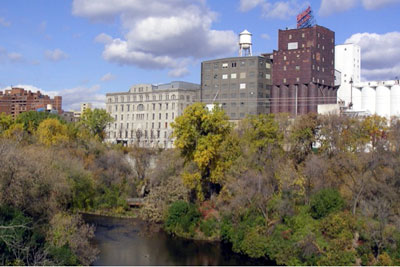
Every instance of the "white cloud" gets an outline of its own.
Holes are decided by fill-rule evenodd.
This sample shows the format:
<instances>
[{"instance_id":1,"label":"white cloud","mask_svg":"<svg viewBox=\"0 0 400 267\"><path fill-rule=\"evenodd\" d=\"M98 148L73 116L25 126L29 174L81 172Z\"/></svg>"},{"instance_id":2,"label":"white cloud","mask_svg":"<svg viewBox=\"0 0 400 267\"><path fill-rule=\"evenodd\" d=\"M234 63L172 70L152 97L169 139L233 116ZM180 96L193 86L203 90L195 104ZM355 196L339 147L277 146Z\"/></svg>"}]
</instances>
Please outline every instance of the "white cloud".
<instances>
[{"instance_id":1,"label":"white cloud","mask_svg":"<svg viewBox=\"0 0 400 267\"><path fill-rule=\"evenodd\" d=\"M334 14L334 13L343 12L353 8L361 4L365 9L369 10L373 10L377 9L396 4L400 4L400 0L322 0L321 5L318 13L322 16L326 16Z\"/></svg>"},{"instance_id":2,"label":"white cloud","mask_svg":"<svg viewBox=\"0 0 400 267\"><path fill-rule=\"evenodd\" d=\"M187 1L183 0L100 0L96 1L86 0L73 0L73 15L86 17L93 21L112 21L119 17L122 24L124 36L114 38L104 33L99 34L95 39L96 42L104 43L103 59L122 65L135 65L142 68L157 69L170 69L170 75L188 73L185 64L207 57L230 55L237 50L237 35L232 31L213 30L211 27L216 18L216 14L207 8L204 0Z\"/></svg>"},{"instance_id":3,"label":"white cloud","mask_svg":"<svg viewBox=\"0 0 400 267\"><path fill-rule=\"evenodd\" d=\"M67 58L69 56L66 53L59 49L54 49L56 50L46 50L44 54L46 59L50 60L51 61L59 61Z\"/></svg>"},{"instance_id":4,"label":"white cloud","mask_svg":"<svg viewBox=\"0 0 400 267\"><path fill-rule=\"evenodd\" d=\"M5 18L1 17L0 18L0 26L9 27L11 24L11 22L7 21Z\"/></svg>"},{"instance_id":5,"label":"white cloud","mask_svg":"<svg viewBox=\"0 0 400 267\"><path fill-rule=\"evenodd\" d=\"M22 54L14 52L10 52L12 53L8 53L7 56L10 61L14 63L17 62L22 62L24 60Z\"/></svg>"},{"instance_id":6,"label":"white cloud","mask_svg":"<svg viewBox=\"0 0 400 267\"><path fill-rule=\"evenodd\" d=\"M99 43L103 43L106 44L111 43L113 39L112 38L112 37L104 33L100 33L102 34L97 35L95 39L95 42Z\"/></svg>"},{"instance_id":7,"label":"white cloud","mask_svg":"<svg viewBox=\"0 0 400 267\"><path fill-rule=\"evenodd\" d=\"M397 76L400 76L400 32L391 32L386 34L366 33L358 33L353 35L344 42L347 43L353 43L358 44L361 48L361 58L362 76L368 80L381 80L392 79Z\"/></svg>"},{"instance_id":8,"label":"white cloud","mask_svg":"<svg viewBox=\"0 0 400 267\"><path fill-rule=\"evenodd\" d=\"M182 77L188 74L189 72L189 70L185 67L181 67L183 68L176 68L170 71L169 71L168 75L172 77Z\"/></svg>"},{"instance_id":9,"label":"white cloud","mask_svg":"<svg viewBox=\"0 0 400 267\"><path fill-rule=\"evenodd\" d=\"M105 81L103 82L113 80L116 78L115 75L114 75L110 73L106 73L101 79L101 81Z\"/></svg>"},{"instance_id":10,"label":"white cloud","mask_svg":"<svg viewBox=\"0 0 400 267\"><path fill-rule=\"evenodd\" d=\"M281 1L277 1L273 3L267 0L241 0L239 10L243 12L246 12L259 6L262 11L262 15L264 18L275 19L287 19L291 18L297 14L308 5L309 5L307 1L300 4L297 0Z\"/></svg>"},{"instance_id":11,"label":"white cloud","mask_svg":"<svg viewBox=\"0 0 400 267\"><path fill-rule=\"evenodd\" d=\"M266 1L264 0L240 0L240 3L239 10L243 12L246 12L253 9L258 6L264 3Z\"/></svg>"},{"instance_id":12,"label":"white cloud","mask_svg":"<svg viewBox=\"0 0 400 267\"><path fill-rule=\"evenodd\" d=\"M399 4L400 2L400 0L362 0L362 3L365 9L372 10L384 7L395 4Z\"/></svg>"},{"instance_id":13,"label":"white cloud","mask_svg":"<svg viewBox=\"0 0 400 267\"><path fill-rule=\"evenodd\" d=\"M43 95L48 95L53 98L55 96L62 96L62 106L63 110L67 111L72 110L80 110L80 104L86 102L90 102L94 107L99 108L105 108L105 104L106 98L105 94L99 93L100 85L96 85L89 87L79 86L72 88L63 89L58 91L47 91L32 85L22 84L14 85L12 87L20 87L30 91L35 92L40 91ZM11 88L10 86L0 89L3 91Z\"/></svg>"}]
</instances>

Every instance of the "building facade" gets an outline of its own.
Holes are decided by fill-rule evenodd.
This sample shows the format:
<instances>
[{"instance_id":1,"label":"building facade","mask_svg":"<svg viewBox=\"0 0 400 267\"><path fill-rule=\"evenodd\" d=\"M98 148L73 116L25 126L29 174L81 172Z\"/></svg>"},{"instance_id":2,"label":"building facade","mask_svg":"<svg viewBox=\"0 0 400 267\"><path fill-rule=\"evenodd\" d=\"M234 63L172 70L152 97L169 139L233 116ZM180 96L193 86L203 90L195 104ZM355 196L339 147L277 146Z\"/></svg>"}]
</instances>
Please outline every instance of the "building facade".
<instances>
[{"instance_id":1,"label":"building facade","mask_svg":"<svg viewBox=\"0 0 400 267\"><path fill-rule=\"evenodd\" d=\"M343 101L345 106L351 109L356 110L361 110L361 92L358 90L352 90L353 84L361 83L361 49L359 45L353 44L344 44L342 45L335 45L335 69L341 72L341 84L339 88L337 93L339 101Z\"/></svg>"},{"instance_id":2,"label":"building facade","mask_svg":"<svg viewBox=\"0 0 400 267\"><path fill-rule=\"evenodd\" d=\"M271 113L277 113L282 112L294 114L305 114L309 112L317 112L317 108L318 104L334 104L337 100L337 90L334 85L335 35L333 31L321 26L317 25L307 28L283 30L279 30L278 43L278 50L273 52L273 85L271 93Z\"/></svg>"},{"instance_id":3,"label":"building facade","mask_svg":"<svg viewBox=\"0 0 400 267\"><path fill-rule=\"evenodd\" d=\"M171 148L173 144L171 123L175 120L176 117L182 114L184 109L198 100L200 86L197 84L179 81L160 85L144 84L139 84L132 86L128 92L114 93L110 93L106 94L106 111L114 118L114 122L109 124L106 130L107 134L107 141L114 143L121 143L125 145L137 144L143 147L156 147Z\"/></svg>"},{"instance_id":4,"label":"building facade","mask_svg":"<svg viewBox=\"0 0 400 267\"><path fill-rule=\"evenodd\" d=\"M272 82L272 62L269 57L259 56L247 56L243 57L235 57L211 60L202 62L201 67L201 92L200 96L201 102L208 104L219 103L232 121L242 119L248 114L264 114L270 112L269 100Z\"/></svg>"},{"instance_id":5,"label":"building facade","mask_svg":"<svg viewBox=\"0 0 400 267\"><path fill-rule=\"evenodd\" d=\"M42 95L40 91L37 91L36 93L19 88L14 87L9 90L5 90L5 92L0 91L0 113L5 113L12 116L15 119L20 113L28 111L35 111L39 109L52 109L56 110L58 114L62 113L62 96L56 96L52 99L47 95Z\"/></svg>"}]
</instances>

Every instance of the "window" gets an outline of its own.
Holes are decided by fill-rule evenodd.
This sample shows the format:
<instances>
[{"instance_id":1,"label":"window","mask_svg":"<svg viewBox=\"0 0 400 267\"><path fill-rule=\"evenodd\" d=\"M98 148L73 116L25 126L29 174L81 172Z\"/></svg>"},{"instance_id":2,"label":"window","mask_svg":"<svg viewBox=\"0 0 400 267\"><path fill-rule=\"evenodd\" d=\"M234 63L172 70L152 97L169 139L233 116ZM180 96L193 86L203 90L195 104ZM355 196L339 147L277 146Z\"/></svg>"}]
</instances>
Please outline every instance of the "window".
<instances>
[{"instance_id":1,"label":"window","mask_svg":"<svg viewBox=\"0 0 400 267\"><path fill-rule=\"evenodd\" d=\"M240 98L246 98L246 93L240 93Z\"/></svg>"},{"instance_id":2,"label":"window","mask_svg":"<svg viewBox=\"0 0 400 267\"><path fill-rule=\"evenodd\" d=\"M123 113L124 109L124 105L121 105L121 110Z\"/></svg>"},{"instance_id":3,"label":"window","mask_svg":"<svg viewBox=\"0 0 400 267\"><path fill-rule=\"evenodd\" d=\"M231 79L236 79L237 78L237 74L236 73L232 73L231 75Z\"/></svg>"},{"instance_id":4,"label":"window","mask_svg":"<svg viewBox=\"0 0 400 267\"><path fill-rule=\"evenodd\" d=\"M115 105L115 111L118 111L118 107L119 106Z\"/></svg>"},{"instance_id":5,"label":"window","mask_svg":"<svg viewBox=\"0 0 400 267\"><path fill-rule=\"evenodd\" d=\"M218 78L218 74L214 74L214 79L217 79Z\"/></svg>"},{"instance_id":6,"label":"window","mask_svg":"<svg viewBox=\"0 0 400 267\"><path fill-rule=\"evenodd\" d=\"M214 63L214 69L218 69L218 63Z\"/></svg>"},{"instance_id":7,"label":"window","mask_svg":"<svg viewBox=\"0 0 400 267\"><path fill-rule=\"evenodd\" d=\"M305 38L305 33L302 33L302 38Z\"/></svg>"},{"instance_id":8,"label":"window","mask_svg":"<svg viewBox=\"0 0 400 267\"><path fill-rule=\"evenodd\" d=\"M222 68L228 68L228 63L223 63L222 66Z\"/></svg>"},{"instance_id":9,"label":"window","mask_svg":"<svg viewBox=\"0 0 400 267\"><path fill-rule=\"evenodd\" d=\"M127 108L128 113L130 110L130 105L128 103Z\"/></svg>"},{"instance_id":10,"label":"window","mask_svg":"<svg viewBox=\"0 0 400 267\"><path fill-rule=\"evenodd\" d=\"M246 83L240 83L240 89L246 89Z\"/></svg>"},{"instance_id":11,"label":"window","mask_svg":"<svg viewBox=\"0 0 400 267\"><path fill-rule=\"evenodd\" d=\"M271 68L271 64L269 63L265 63L266 68L269 69Z\"/></svg>"},{"instance_id":12,"label":"window","mask_svg":"<svg viewBox=\"0 0 400 267\"><path fill-rule=\"evenodd\" d=\"M271 79L270 74L265 74L265 77L266 79L270 79L270 77Z\"/></svg>"},{"instance_id":13,"label":"window","mask_svg":"<svg viewBox=\"0 0 400 267\"><path fill-rule=\"evenodd\" d=\"M236 62L232 62L232 65L231 63L232 68L235 68L236 66Z\"/></svg>"},{"instance_id":14,"label":"window","mask_svg":"<svg viewBox=\"0 0 400 267\"><path fill-rule=\"evenodd\" d=\"M298 78L297 76L296 81L299 82L300 80L299 76Z\"/></svg>"},{"instance_id":15,"label":"window","mask_svg":"<svg viewBox=\"0 0 400 267\"><path fill-rule=\"evenodd\" d=\"M292 35L290 33L289 38L290 41L292 39Z\"/></svg>"},{"instance_id":16,"label":"window","mask_svg":"<svg viewBox=\"0 0 400 267\"><path fill-rule=\"evenodd\" d=\"M222 77L222 79L228 79L228 74L223 74Z\"/></svg>"},{"instance_id":17,"label":"window","mask_svg":"<svg viewBox=\"0 0 400 267\"><path fill-rule=\"evenodd\" d=\"M283 81L283 83L286 83L286 78L284 78Z\"/></svg>"},{"instance_id":18,"label":"window","mask_svg":"<svg viewBox=\"0 0 400 267\"><path fill-rule=\"evenodd\" d=\"M166 110L168 110L168 105L169 107L168 103L164 104L166 105Z\"/></svg>"},{"instance_id":19,"label":"window","mask_svg":"<svg viewBox=\"0 0 400 267\"><path fill-rule=\"evenodd\" d=\"M285 55L284 58L285 61L287 59Z\"/></svg>"},{"instance_id":20,"label":"window","mask_svg":"<svg viewBox=\"0 0 400 267\"><path fill-rule=\"evenodd\" d=\"M245 67L246 66L246 62L245 61L241 61L240 63L240 67Z\"/></svg>"},{"instance_id":21,"label":"window","mask_svg":"<svg viewBox=\"0 0 400 267\"><path fill-rule=\"evenodd\" d=\"M168 113L165 114L165 119L168 120Z\"/></svg>"},{"instance_id":22,"label":"window","mask_svg":"<svg viewBox=\"0 0 400 267\"><path fill-rule=\"evenodd\" d=\"M295 68L296 70L300 70L300 66L296 66Z\"/></svg>"},{"instance_id":23,"label":"window","mask_svg":"<svg viewBox=\"0 0 400 267\"><path fill-rule=\"evenodd\" d=\"M246 72L241 72L240 75L240 79L245 79L246 77Z\"/></svg>"},{"instance_id":24,"label":"window","mask_svg":"<svg viewBox=\"0 0 400 267\"><path fill-rule=\"evenodd\" d=\"M137 108L138 111L143 111L144 109L144 105L143 104L139 104Z\"/></svg>"},{"instance_id":25,"label":"window","mask_svg":"<svg viewBox=\"0 0 400 267\"><path fill-rule=\"evenodd\" d=\"M286 65L285 67L284 65L283 70L286 71L287 69Z\"/></svg>"}]
</instances>

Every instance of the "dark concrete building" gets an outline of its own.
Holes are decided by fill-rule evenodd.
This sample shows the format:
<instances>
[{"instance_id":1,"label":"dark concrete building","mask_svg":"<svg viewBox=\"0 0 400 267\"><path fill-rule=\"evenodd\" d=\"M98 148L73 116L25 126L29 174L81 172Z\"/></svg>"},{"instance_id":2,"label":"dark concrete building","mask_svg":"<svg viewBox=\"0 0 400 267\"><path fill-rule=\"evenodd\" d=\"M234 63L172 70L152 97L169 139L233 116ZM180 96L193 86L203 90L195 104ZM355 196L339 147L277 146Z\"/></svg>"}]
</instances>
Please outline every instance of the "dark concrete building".
<instances>
[{"instance_id":1,"label":"dark concrete building","mask_svg":"<svg viewBox=\"0 0 400 267\"><path fill-rule=\"evenodd\" d=\"M273 52L273 84L271 92L271 113L287 112L294 114L305 114L311 112L317 112L317 104L329 104L336 103L337 91L334 85L334 64L335 36L334 32L324 27L316 25L308 28L284 30L279 30L278 43L278 50Z\"/></svg>"},{"instance_id":2,"label":"dark concrete building","mask_svg":"<svg viewBox=\"0 0 400 267\"><path fill-rule=\"evenodd\" d=\"M202 62L201 67L201 89L200 96L201 102L208 104L219 103L227 113L231 120L237 120L242 119L248 114L262 114L270 112L270 106L269 101L272 83L272 62L269 57L261 56L248 56L246 57L236 57L211 60Z\"/></svg>"}]
</instances>

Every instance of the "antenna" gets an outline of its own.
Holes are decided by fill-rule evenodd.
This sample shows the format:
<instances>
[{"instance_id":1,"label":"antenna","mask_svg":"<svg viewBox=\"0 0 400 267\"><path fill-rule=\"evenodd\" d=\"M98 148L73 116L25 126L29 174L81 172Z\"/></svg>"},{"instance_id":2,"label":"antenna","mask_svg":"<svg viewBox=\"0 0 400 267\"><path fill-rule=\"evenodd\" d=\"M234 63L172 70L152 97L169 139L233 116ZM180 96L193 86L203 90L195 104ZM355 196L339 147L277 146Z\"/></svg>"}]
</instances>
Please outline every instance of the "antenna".
<instances>
[{"instance_id":1,"label":"antenna","mask_svg":"<svg viewBox=\"0 0 400 267\"><path fill-rule=\"evenodd\" d=\"M239 35L239 55L240 57L245 56L252 56L252 34L246 30L243 30Z\"/></svg>"}]
</instances>

